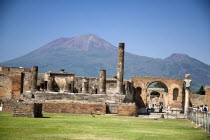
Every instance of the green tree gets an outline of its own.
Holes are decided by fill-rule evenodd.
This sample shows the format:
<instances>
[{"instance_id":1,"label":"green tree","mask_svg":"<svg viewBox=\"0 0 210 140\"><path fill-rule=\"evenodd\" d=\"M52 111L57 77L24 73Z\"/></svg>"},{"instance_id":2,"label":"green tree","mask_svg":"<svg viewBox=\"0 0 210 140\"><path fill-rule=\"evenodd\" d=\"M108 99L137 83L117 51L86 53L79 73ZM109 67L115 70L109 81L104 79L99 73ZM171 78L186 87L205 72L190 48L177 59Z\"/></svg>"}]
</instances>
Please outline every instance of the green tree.
<instances>
[{"instance_id":1,"label":"green tree","mask_svg":"<svg viewBox=\"0 0 210 140\"><path fill-rule=\"evenodd\" d=\"M196 93L196 94L205 95L205 91L203 86L201 86L201 87Z\"/></svg>"},{"instance_id":2,"label":"green tree","mask_svg":"<svg viewBox=\"0 0 210 140\"><path fill-rule=\"evenodd\" d=\"M154 87L159 88L164 88L166 93L167 91L168 93L168 89L166 85L161 82L156 82L154 86Z\"/></svg>"},{"instance_id":3,"label":"green tree","mask_svg":"<svg viewBox=\"0 0 210 140\"><path fill-rule=\"evenodd\" d=\"M150 95L156 95L160 96L160 93L155 91L154 91L150 93L152 94Z\"/></svg>"}]
</instances>

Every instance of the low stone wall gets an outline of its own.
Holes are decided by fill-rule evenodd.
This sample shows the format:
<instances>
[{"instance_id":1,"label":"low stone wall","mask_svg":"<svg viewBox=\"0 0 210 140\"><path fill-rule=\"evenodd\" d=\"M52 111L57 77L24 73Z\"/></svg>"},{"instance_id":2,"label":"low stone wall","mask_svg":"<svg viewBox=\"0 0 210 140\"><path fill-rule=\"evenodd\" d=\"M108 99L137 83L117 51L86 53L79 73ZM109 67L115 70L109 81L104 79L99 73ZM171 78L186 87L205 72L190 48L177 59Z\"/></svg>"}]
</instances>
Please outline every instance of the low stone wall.
<instances>
[{"instance_id":1,"label":"low stone wall","mask_svg":"<svg viewBox=\"0 0 210 140\"><path fill-rule=\"evenodd\" d=\"M38 118L42 117L42 104L38 103L25 103L19 102L19 104L18 102L14 108L14 111L13 116L16 117L33 117Z\"/></svg>"},{"instance_id":2,"label":"low stone wall","mask_svg":"<svg viewBox=\"0 0 210 140\"><path fill-rule=\"evenodd\" d=\"M43 112L50 113L62 113L79 114L95 114L102 115L106 114L106 105L104 104L98 104L92 103L94 104L88 103L63 103L62 103L47 102L43 103Z\"/></svg>"},{"instance_id":3,"label":"low stone wall","mask_svg":"<svg viewBox=\"0 0 210 140\"><path fill-rule=\"evenodd\" d=\"M121 116L135 116L137 113L137 106L134 104L119 104L117 110L118 110L117 114Z\"/></svg>"},{"instance_id":4,"label":"low stone wall","mask_svg":"<svg viewBox=\"0 0 210 140\"><path fill-rule=\"evenodd\" d=\"M13 111L15 106L16 106L17 102L17 100L11 100L13 99L9 100L10 99L7 100L3 100L2 103L2 111L7 112L12 112Z\"/></svg>"},{"instance_id":5,"label":"low stone wall","mask_svg":"<svg viewBox=\"0 0 210 140\"><path fill-rule=\"evenodd\" d=\"M190 100L191 104L195 106L196 107L201 105L205 105L205 95L194 94L190 94Z\"/></svg>"},{"instance_id":6,"label":"low stone wall","mask_svg":"<svg viewBox=\"0 0 210 140\"><path fill-rule=\"evenodd\" d=\"M93 94L79 93L71 94L73 93L68 93L52 92L35 92L33 93L34 95L36 100L67 100L84 101L91 102L104 103L109 102L116 103L120 103L124 101L125 95L121 95L109 96L105 94ZM24 93L24 95L27 94L33 94L29 92L28 93Z\"/></svg>"}]
</instances>

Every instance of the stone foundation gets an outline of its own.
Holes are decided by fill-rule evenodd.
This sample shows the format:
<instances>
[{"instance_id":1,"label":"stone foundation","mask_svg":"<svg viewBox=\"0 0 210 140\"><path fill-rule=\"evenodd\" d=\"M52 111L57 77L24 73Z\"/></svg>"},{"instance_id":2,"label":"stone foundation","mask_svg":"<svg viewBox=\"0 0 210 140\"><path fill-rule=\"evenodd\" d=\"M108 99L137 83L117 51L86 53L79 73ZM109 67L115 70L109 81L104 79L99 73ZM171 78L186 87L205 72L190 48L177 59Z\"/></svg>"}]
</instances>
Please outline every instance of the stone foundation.
<instances>
[{"instance_id":1,"label":"stone foundation","mask_svg":"<svg viewBox=\"0 0 210 140\"><path fill-rule=\"evenodd\" d=\"M42 104L36 103L24 103L18 102L20 103L17 103L14 109L13 117L33 117L38 118L42 117Z\"/></svg>"},{"instance_id":2,"label":"stone foundation","mask_svg":"<svg viewBox=\"0 0 210 140\"><path fill-rule=\"evenodd\" d=\"M136 116L137 114L137 106L134 104L119 104L117 110L117 114L121 116Z\"/></svg>"},{"instance_id":3,"label":"stone foundation","mask_svg":"<svg viewBox=\"0 0 210 140\"><path fill-rule=\"evenodd\" d=\"M16 106L17 102L17 100L3 100L2 103L2 111L7 112L12 112L13 111L15 106Z\"/></svg>"},{"instance_id":4,"label":"stone foundation","mask_svg":"<svg viewBox=\"0 0 210 140\"><path fill-rule=\"evenodd\" d=\"M119 95L109 96L105 94L96 94L78 93L68 93L50 92L29 92L24 94L25 95L31 95L33 94L35 99L38 101L51 100L67 100L84 101L90 102L105 103L122 103L125 97L125 95Z\"/></svg>"},{"instance_id":5,"label":"stone foundation","mask_svg":"<svg viewBox=\"0 0 210 140\"><path fill-rule=\"evenodd\" d=\"M43 103L43 112L50 113L62 113L79 114L90 114L105 115L106 113L106 106L105 104L101 104L93 103L94 104L88 103L63 103L62 103L47 102Z\"/></svg>"}]
</instances>

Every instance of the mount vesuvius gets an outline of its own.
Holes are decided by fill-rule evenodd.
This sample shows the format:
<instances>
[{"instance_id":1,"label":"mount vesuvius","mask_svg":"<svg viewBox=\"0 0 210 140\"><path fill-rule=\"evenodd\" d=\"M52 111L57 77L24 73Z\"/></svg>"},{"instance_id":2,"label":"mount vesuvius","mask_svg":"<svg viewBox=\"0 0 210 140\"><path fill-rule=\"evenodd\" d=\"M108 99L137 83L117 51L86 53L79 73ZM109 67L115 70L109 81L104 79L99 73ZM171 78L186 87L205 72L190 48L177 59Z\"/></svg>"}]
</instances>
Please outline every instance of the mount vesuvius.
<instances>
[{"instance_id":1,"label":"mount vesuvius","mask_svg":"<svg viewBox=\"0 0 210 140\"><path fill-rule=\"evenodd\" d=\"M75 37L69 38L60 38L55 40L32 52L23 56L4 62L0 63L0 66L25 67L29 68L34 65L39 66L39 72L54 71L58 71L62 68L69 72L72 72L79 76L98 77L101 69L107 69L107 77L112 77L116 75L117 63L117 48L108 42L101 38L95 35L91 34L84 34ZM124 73L125 79L129 79L132 77L141 77L145 76L158 77L162 77L182 79L184 78L184 74L191 74L192 81L192 89L196 90L202 85L206 85L210 84L210 66L199 61L184 54L180 54L176 53L164 59L158 59L142 56L132 54L125 52L125 58ZM125 46L126 49L126 43Z\"/></svg>"}]
</instances>

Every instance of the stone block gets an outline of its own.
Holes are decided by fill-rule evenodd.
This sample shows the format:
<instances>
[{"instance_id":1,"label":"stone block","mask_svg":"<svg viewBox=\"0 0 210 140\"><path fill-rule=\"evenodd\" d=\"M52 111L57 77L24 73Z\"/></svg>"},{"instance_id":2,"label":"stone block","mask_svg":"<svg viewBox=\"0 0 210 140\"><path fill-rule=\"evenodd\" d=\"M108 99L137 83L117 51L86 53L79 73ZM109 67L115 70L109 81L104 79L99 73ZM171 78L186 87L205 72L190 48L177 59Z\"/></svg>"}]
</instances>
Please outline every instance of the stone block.
<instances>
[{"instance_id":1,"label":"stone block","mask_svg":"<svg viewBox=\"0 0 210 140\"><path fill-rule=\"evenodd\" d=\"M106 106L105 104L93 103L70 103L54 102L46 102L44 103L43 104L43 112L50 113L61 113L78 114L89 114L93 113L94 114L98 114L102 115L106 114Z\"/></svg>"},{"instance_id":2,"label":"stone block","mask_svg":"<svg viewBox=\"0 0 210 140\"><path fill-rule=\"evenodd\" d=\"M24 103L21 102L17 103L14 109L13 117L28 117L41 118L42 116L42 104L38 103Z\"/></svg>"},{"instance_id":3,"label":"stone block","mask_svg":"<svg viewBox=\"0 0 210 140\"><path fill-rule=\"evenodd\" d=\"M136 116L137 114L137 106L134 104L132 104L128 103L130 104L119 104L117 110L117 114L121 116Z\"/></svg>"}]
</instances>

